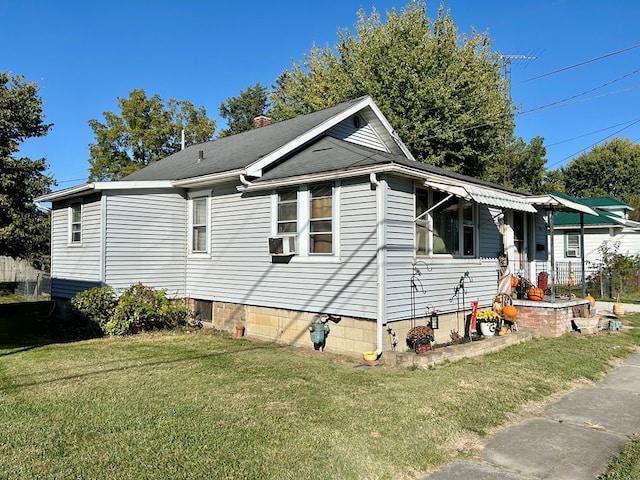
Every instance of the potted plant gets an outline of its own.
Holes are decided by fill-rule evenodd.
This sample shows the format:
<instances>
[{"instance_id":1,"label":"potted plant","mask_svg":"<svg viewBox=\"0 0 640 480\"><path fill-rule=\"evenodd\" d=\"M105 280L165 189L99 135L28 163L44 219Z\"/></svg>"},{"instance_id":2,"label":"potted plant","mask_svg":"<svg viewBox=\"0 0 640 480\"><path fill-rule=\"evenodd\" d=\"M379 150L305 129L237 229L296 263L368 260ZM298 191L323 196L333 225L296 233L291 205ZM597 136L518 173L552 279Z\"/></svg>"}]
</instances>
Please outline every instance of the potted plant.
<instances>
[{"instance_id":1,"label":"potted plant","mask_svg":"<svg viewBox=\"0 0 640 480\"><path fill-rule=\"evenodd\" d=\"M431 344L434 340L434 333L433 329L427 326L417 326L410 329L407 334L406 341L408 347L412 349L416 353L424 353L431 350Z\"/></svg>"},{"instance_id":2,"label":"potted plant","mask_svg":"<svg viewBox=\"0 0 640 480\"><path fill-rule=\"evenodd\" d=\"M499 325L501 322L501 318L500 314L495 311L488 309L478 311L476 319L480 326L480 330L483 336L491 336L496 334L496 331L499 331Z\"/></svg>"}]
</instances>

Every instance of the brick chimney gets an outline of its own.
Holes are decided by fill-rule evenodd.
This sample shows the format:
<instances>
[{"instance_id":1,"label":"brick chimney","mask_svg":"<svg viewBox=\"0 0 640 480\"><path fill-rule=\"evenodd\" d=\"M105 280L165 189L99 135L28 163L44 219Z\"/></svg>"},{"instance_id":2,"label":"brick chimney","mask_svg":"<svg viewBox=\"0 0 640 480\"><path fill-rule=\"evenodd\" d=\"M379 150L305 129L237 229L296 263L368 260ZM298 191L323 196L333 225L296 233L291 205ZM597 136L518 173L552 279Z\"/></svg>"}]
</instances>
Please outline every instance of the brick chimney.
<instances>
[{"instance_id":1,"label":"brick chimney","mask_svg":"<svg viewBox=\"0 0 640 480\"><path fill-rule=\"evenodd\" d=\"M272 118L262 115L255 117L253 121L253 125L254 129L259 128L270 125L272 120L270 119Z\"/></svg>"}]
</instances>

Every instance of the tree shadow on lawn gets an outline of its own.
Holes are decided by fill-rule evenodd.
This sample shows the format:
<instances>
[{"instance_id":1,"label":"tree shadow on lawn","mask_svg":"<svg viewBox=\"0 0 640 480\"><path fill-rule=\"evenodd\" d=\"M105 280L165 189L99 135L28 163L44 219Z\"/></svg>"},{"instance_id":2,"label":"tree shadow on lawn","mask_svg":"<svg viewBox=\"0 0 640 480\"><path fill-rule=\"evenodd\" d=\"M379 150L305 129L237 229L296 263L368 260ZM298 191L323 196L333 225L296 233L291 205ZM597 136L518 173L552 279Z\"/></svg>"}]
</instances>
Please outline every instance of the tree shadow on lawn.
<instances>
[{"instance_id":1,"label":"tree shadow on lawn","mask_svg":"<svg viewBox=\"0 0 640 480\"><path fill-rule=\"evenodd\" d=\"M48 301L44 302L25 302L0 304L0 357L32 349L53 343L61 343L99 337L100 333L83 322L72 319L62 319L57 316L55 302Z\"/></svg>"}]
</instances>

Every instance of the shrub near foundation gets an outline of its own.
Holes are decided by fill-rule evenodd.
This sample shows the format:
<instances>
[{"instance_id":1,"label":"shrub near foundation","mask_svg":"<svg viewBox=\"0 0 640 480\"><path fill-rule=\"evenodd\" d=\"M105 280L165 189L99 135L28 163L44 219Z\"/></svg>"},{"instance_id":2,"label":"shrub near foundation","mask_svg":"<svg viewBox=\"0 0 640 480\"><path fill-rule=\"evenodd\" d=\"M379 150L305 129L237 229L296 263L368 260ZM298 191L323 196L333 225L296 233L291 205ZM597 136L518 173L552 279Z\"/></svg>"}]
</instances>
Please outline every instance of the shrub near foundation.
<instances>
[{"instance_id":1,"label":"shrub near foundation","mask_svg":"<svg viewBox=\"0 0 640 480\"><path fill-rule=\"evenodd\" d=\"M113 291L110 287L101 287L82 292L72 299L71 303L75 310L89 320L98 324L104 334L113 335L126 335L166 328L173 328L186 323L187 310L183 300L171 299L167 297L165 290L156 290L151 287L140 284L135 284L125 289L117 300Z\"/></svg>"},{"instance_id":2,"label":"shrub near foundation","mask_svg":"<svg viewBox=\"0 0 640 480\"><path fill-rule=\"evenodd\" d=\"M88 322L97 325L103 333L105 325L110 321L115 309L117 305L117 301L115 293L111 287L107 286L93 288L80 292L73 297L70 302L73 313Z\"/></svg>"}]
</instances>

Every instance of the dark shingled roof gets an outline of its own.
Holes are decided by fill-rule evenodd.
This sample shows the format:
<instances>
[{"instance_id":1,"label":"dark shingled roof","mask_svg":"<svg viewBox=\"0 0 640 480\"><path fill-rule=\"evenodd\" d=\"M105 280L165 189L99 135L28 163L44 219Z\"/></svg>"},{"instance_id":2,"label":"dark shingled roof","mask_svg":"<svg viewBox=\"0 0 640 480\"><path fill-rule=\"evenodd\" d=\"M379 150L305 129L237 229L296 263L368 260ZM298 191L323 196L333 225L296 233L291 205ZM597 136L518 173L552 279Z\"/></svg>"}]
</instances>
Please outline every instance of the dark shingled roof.
<instances>
[{"instance_id":1,"label":"dark shingled roof","mask_svg":"<svg viewBox=\"0 0 640 480\"><path fill-rule=\"evenodd\" d=\"M253 185L258 185L262 182L284 179L284 178L333 172L341 172L364 167L395 164L422 172L440 175L455 179L512 193L524 193L498 185L417 161L409 159L403 156L381 151L329 136L324 136L316 142L300 151L293 154L268 170L258 179L252 181Z\"/></svg>"},{"instance_id":2,"label":"dark shingled roof","mask_svg":"<svg viewBox=\"0 0 640 480\"><path fill-rule=\"evenodd\" d=\"M144 168L124 178L127 181L178 180L244 169L256 161L328 120L362 100L362 97L323 110L234 135L217 139L213 141L191 146ZM203 159L199 161L199 151L203 151Z\"/></svg>"}]
</instances>

